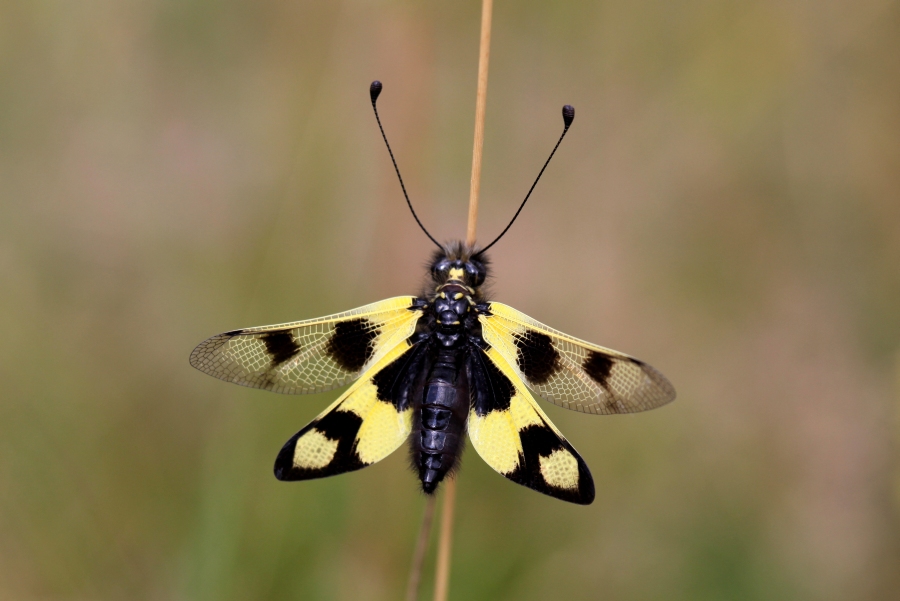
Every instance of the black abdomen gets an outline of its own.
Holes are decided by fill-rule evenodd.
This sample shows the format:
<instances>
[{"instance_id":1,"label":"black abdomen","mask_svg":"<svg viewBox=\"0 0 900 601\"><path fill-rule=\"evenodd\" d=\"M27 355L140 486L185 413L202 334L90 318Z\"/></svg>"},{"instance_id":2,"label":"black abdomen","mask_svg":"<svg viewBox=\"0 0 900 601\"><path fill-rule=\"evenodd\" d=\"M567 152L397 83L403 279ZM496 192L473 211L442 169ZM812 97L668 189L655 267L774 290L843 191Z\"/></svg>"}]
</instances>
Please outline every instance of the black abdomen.
<instances>
[{"instance_id":1,"label":"black abdomen","mask_svg":"<svg viewBox=\"0 0 900 601\"><path fill-rule=\"evenodd\" d=\"M417 469L425 493L431 493L456 464L462 447L461 443L468 413L469 399L468 385L464 368L464 349L440 349L426 381L421 405L416 409L411 451L413 462Z\"/></svg>"}]
</instances>

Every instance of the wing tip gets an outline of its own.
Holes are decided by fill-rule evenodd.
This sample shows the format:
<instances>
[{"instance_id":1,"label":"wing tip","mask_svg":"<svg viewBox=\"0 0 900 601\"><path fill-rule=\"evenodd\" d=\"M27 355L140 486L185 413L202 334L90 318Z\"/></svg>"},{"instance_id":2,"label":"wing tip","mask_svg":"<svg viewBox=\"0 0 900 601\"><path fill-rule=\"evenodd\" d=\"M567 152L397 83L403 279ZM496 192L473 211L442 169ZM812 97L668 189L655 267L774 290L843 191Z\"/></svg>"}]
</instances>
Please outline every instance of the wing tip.
<instances>
[{"instance_id":1,"label":"wing tip","mask_svg":"<svg viewBox=\"0 0 900 601\"><path fill-rule=\"evenodd\" d=\"M206 340L197 345L191 352L189 358L189 364L196 369L202 372L208 373L203 369L201 359L204 354Z\"/></svg>"},{"instance_id":2,"label":"wing tip","mask_svg":"<svg viewBox=\"0 0 900 601\"><path fill-rule=\"evenodd\" d=\"M594 482L588 466L581 457L570 444L566 444L567 448L577 461L578 465L578 483L576 489L567 489L553 488L553 493L547 493L561 500L581 505L589 505L593 503L596 494Z\"/></svg>"},{"instance_id":3,"label":"wing tip","mask_svg":"<svg viewBox=\"0 0 900 601\"><path fill-rule=\"evenodd\" d=\"M194 347L189 356L189 362L191 366L205 373L211 373L203 368L202 359L209 357L221 348L221 346L237 333L241 332L241 330L236 330L215 335L204 340Z\"/></svg>"},{"instance_id":4,"label":"wing tip","mask_svg":"<svg viewBox=\"0 0 900 601\"><path fill-rule=\"evenodd\" d=\"M578 465L578 485L572 498L568 500L573 503L583 505L588 505L592 504L595 498L595 487L593 479L589 469L586 463L573 447L566 440L566 446L571 454L576 458Z\"/></svg>"},{"instance_id":5,"label":"wing tip","mask_svg":"<svg viewBox=\"0 0 900 601\"><path fill-rule=\"evenodd\" d=\"M502 474L513 481L539 492L563 501L584 505L590 505L595 497L595 489L592 476L586 463L572 445L549 424L545 422L539 425L531 425L519 431L523 449L518 465L512 473Z\"/></svg>"},{"instance_id":6,"label":"wing tip","mask_svg":"<svg viewBox=\"0 0 900 601\"><path fill-rule=\"evenodd\" d=\"M535 491L562 501L585 506L592 504L595 499L596 493L593 479L587 466L577 453L572 453L578 461L578 481L575 487L569 488L553 485L540 477L528 477L522 471L517 470L509 474L502 474L511 481Z\"/></svg>"},{"instance_id":7,"label":"wing tip","mask_svg":"<svg viewBox=\"0 0 900 601\"><path fill-rule=\"evenodd\" d=\"M303 431L296 434L283 445L276 458L273 471L276 479L280 481L290 481L295 479L290 477L293 466L293 457L296 441Z\"/></svg>"},{"instance_id":8,"label":"wing tip","mask_svg":"<svg viewBox=\"0 0 900 601\"><path fill-rule=\"evenodd\" d=\"M630 358L633 363L639 366L646 376L664 393L654 408L668 404L675 400L677 396L676 390L673 385L666 376L662 374L659 370L648 364L640 360L634 358Z\"/></svg>"}]
</instances>

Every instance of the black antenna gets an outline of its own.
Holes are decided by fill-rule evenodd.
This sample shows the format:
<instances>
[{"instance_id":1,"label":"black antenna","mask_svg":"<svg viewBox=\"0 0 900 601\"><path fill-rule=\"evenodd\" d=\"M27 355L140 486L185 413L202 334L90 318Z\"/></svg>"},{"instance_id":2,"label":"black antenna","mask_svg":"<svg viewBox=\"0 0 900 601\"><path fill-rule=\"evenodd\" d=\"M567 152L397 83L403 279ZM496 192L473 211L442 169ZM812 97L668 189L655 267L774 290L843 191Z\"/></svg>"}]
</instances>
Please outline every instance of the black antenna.
<instances>
[{"instance_id":1,"label":"black antenna","mask_svg":"<svg viewBox=\"0 0 900 601\"><path fill-rule=\"evenodd\" d=\"M510 228L516 219L526 203L545 170L567 132L574 119L575 109L570 105L565 105L562 109L562 114L564 121L564 130L543 166L538 175L512 219L503 231L492 242L482 249L477 252L474 256L482 254L495 244Z\"/></svg>"},{"instance_id":2,"label":"black antenna","mask_svg":"<svg viewBox=\"0 0 900 601\"><path fill-rule=\"evenodd\" d=\"M419 219L413 208L409 198L396 161L388 141L381 123L376 104L383 87L382 83L377 80L371 83L370 88L370 97L377 122L397 175L405 198L411 212L419 226L432 242L434 242L439 248L443 250L443 246L430 234Z\"/></svg>"}]
</instances>

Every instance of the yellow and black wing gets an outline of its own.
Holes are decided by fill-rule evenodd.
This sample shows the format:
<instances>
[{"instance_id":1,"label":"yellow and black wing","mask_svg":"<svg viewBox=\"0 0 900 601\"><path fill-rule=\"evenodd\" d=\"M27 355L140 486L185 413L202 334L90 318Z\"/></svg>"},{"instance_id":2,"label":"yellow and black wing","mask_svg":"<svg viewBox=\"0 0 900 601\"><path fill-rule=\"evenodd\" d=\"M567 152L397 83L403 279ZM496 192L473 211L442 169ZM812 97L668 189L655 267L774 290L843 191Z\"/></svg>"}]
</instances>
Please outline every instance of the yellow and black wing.
<instances>
[{"instance_id":1,"label":"yellow and black wing","mask_svg":"<svg viewBox=\"0 0 900 601\"><path fill-rule=\"evenodd\" d=\"M504 304L491 302L488 312L479 316L484 339L534 391L547 400L559 406L586 413L599 414L631 413L656 408L675 399L675 390L666 378L654 368L626 354L591 344L551 328Z\"/></svg>"},{"instance_id":2,"label":"yellow and black wing","mask_svg":"<svg viewBox=\"0 0 900 601\"><path fill-rule=\"evenodd\" d=\"M470 368L471 407L468 419L468 433L474 447L485 462L506 478L537 491L572 503L589 504L593 501L595 493L592 477L585 462L539 407L515 370L494 347L484 351L472 352Z\"/></svg>"},{"instance_id":3,"label":"yellow and black wing","mask_svg":"<svg viewBox=\"0 0 900 601\"><path fill-rule=\"evenodd\" d=\"M406 440L411 431L413 410L409 397L424 349L423 345L413 345L405 339L375 361L374 365L328 408L287 442L278 455L274 469L277 479L291 481L325 477L363 468L388 456Z\"/></svg>"},{"instance_id":4,"label":"yellow and black wing","mask_svg":"<svg viewBox=\"0 0 900 601\"><path fill-rule=\"evenodd\" d=\"M327 391L346 384L373 366L415 332L416 324L423 312L414 305L415 297L405 296L388 299L338 314L304 321L234 330L207 339L194 349L190 357L191 365L203 372L226 381L250 387L291 394L301 394Z\"/></svg>"}]
</instances>

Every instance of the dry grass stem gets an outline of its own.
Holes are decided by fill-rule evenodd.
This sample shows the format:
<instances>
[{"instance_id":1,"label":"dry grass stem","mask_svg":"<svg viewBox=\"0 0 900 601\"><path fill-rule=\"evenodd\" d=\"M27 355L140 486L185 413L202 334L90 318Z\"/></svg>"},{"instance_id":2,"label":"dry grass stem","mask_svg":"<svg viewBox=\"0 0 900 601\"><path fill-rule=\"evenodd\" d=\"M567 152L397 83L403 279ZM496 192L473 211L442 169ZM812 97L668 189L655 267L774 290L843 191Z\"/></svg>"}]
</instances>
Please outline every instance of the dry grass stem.
<instances>
[{"instance_id":1,"label":"dry grass stem","mask_svg":"<svg viewBox=\"0 0 900 601\"><path fill-rule=\"evenodd\" d=\"M467 245L474 245L476 238L484 132L484 128L490 47L490 40L492 16L492 0L483 0L481 26L474 140L467 232L466 241ZM452 535L456 490L456 479L452 478L446 482L442 509L441 526L436 572L434 601L447 601L452 549Z\"/></svg>"},{"instance_id":2,"label":"dry grass stem","mask_svg":"<svg viewBox=\"0 0 900 601\"><path fill-rule=\"evenodd\" d=\"M481 172L488 73L492 12L492 0L483 0L482 7L482 15L476 105L475 125L468 219L466 242L469 245L474 245L476 238L477 222Z\"/></svg>"},{"instance_id":3,"label":"dry grass stem","mask_svg":"<svg viewBox=\"0 0 900 601\"><path fill-rule=\"evenodd\" d=\"M434 601L446 601L448 595L452 545L452 535L456 490L456 480L454 476L446 482L441 517L441 526L436 569Z\"/></svg>"},{"instance_id":4,"label":"dry grass stem","mask_svg":"<svg viewBox=\"0 0 900 601\"><path fill-rule=\"evenodd\" d=\"M406 595L406 601L417 601L419 590L423 565L432 526L436 502L436 495L429 495L426 500L426 504L415 550Z\"/></svg>"}]
</instances>

